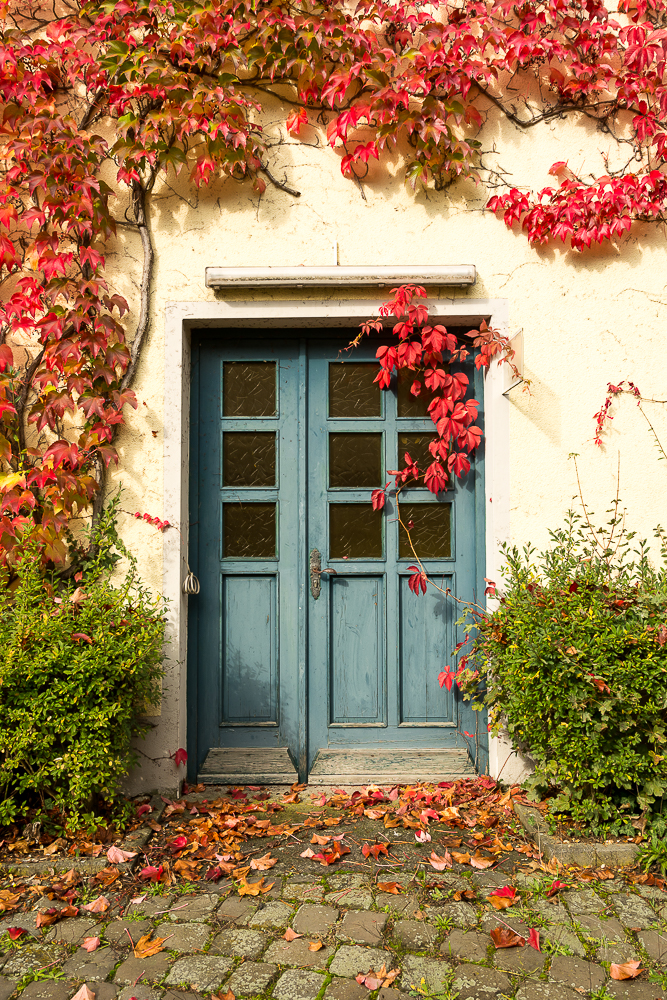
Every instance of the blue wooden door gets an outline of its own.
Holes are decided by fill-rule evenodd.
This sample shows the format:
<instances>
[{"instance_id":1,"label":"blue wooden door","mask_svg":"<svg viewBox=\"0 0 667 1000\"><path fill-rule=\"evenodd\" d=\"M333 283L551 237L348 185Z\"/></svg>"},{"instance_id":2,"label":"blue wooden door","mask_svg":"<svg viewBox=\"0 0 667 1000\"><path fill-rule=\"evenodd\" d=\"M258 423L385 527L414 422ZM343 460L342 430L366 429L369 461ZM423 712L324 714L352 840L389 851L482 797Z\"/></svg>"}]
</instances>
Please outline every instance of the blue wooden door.
<instances>
[{"instance_id":1,"label":"blue wooden door","mask_svg":"<svg viewBox=\"0 0 667 1000\"><path fill-rule=\"evenodd\" d=\"M191 599L188 690L191 775L207 780L274 781L304 778L311 769L339 773L330 760L377 751L467 748L485 768L485 738L470 738L477 724L468 706L437 683L457 641L457 604L434 590L418 598L407 588L413 557L391 500L380 513L371 509L370 490L385 484L388 470L399 466L406 450L424 469L433 428L423 401L411 395L407 379L382 392L374 381L378 368L372 343L349 354L341 351L351 334L257 341L244 348L244 334L215 341L203 334L193 346L192 432L191 563L201 582L200 595ZM465 599L480 594L483 508L482 467L479 457L468 478L437 498L420 487L403 491L400 514L426 567L442 587Z\"/></svg>"},{"instance_id":2,"label":"blue wooden door","mask_svg":"<svg viewBox=\"0 0 667 1000\"><path fill-rule=\"evenodd\" d=\"M476 729L469 708L451 691L439 688L438 674L450 660L459 635L455 624L460 614L454 601L431 588L421 597L408 590L409 568L415 561L408 536L398 523L396 502L389 499L383 511L374 511L369 501L370 491L392 479L387 470L402 467L406 450L423 471L432 460L427 447L434 434L425 397L417 398L408 391L413 378L399 380L389 391L381 391L374 381L378 368L371 345L341 358L335 342L312 345L309 351L309 433L308 546L312 561L323 568L319 594L315 567L309 601L309 766L326 750L332 774L346 770L330 763L354 751L362 762L367 751L474 746L481 742L463 735ZM477 592L481 474L479 461L466 480L437 498L419 486L404 489L399 498L402 523L413 525L409 535L427 571L443 590L471 598Z\"/></svg>"}]
</instances>

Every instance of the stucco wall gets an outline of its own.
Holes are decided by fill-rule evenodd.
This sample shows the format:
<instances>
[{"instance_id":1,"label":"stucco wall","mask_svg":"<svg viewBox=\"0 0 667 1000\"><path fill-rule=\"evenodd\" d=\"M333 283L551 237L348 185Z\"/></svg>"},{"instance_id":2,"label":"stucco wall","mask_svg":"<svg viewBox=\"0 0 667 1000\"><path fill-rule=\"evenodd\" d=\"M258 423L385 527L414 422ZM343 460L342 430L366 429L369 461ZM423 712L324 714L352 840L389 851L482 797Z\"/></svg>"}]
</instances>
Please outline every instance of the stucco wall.
<instances>
[{"instance_id":1,"label":"stucco wall","mask_svg":"<svg viewBox=\"0 0 667 1000\"><path fill-rule=\"evenodd\" d=\"M320 135L310 128L303 143L290 139L274 148L273 173L302 192L299 199L271 186L260 199L245 184L215 182L198 194L172 175L152 196L151 226L156 248L151 327L135 384L139 405L120 437L121 466L113 473L111 486L123 481L124 537L138 556L144 578L151 587L161 590L163 535L130 516L136 509L163 516L163 436L165 415L179 405L179 386L163 389L165 308L168 301L213 302L217 294L203 285L206 266L333 265L364 265L475 264L478 283L468 290L443 290L443 296L508 300L509 334L524 331L524 374L532 381L529 395L517 387L509 393L509 535L518 544L546 545L549 529L560 525L567 508L579 505L572 452L578 452L582 490L590 510L603 520L615 493L620 455L620 492L630 528L647 537L658 522L666 523L667 464L661 462L645 421L629 397L618 401L603 449L595 447L593 415L603 401L608 381L633 380L647 397L665 398L661 345L664 341L666 243L663 228L637 224L622 243L576 254L559 244L533 250L520 232L509 232L501 221L482 210L489 192L468 182L454 184L445 192L414 193L402 184L399 161L373 165L362 189L341 175L339 156L324 146ZM547 168L556 160L569 159L579 174L604 172L601 152L616 153L606 138L572 121L526 132L492 121L483 139L500 150L495 160L509 173L512 185L538 188L551 183ZM155 759L184 745L183 716L175 704L184 697L174 676L170 677L155 735L140 748ZM139 238L129 230L120 230L115 252L107 256L113 280L135 304L142 256ZM168 760L145 768L135 787L175 784L176 767ZM664 443L667 439L667 407L649 404L647 410ZM279 114L265 124L277 137ZM513 775L511 762L504 766L503 777Z\"/></svg>"}]
</instances>

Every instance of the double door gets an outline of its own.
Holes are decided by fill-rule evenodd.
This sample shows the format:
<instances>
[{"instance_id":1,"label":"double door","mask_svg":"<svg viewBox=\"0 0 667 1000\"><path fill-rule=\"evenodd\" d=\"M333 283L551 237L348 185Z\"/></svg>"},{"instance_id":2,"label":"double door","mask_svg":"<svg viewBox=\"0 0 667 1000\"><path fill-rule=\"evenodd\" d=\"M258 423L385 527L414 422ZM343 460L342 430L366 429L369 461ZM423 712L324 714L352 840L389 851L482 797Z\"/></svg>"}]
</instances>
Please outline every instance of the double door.
<instances>
[{"instance_id":1,"label":"double door","mask_svg":"<svg viewBox=\"0 0 667 1000\"><path fill-rule=\"evenodd\" d=\"M214 341L202 334L193 349L192 421L191 564L200 579L200 594L190 599L188 702L192 775L210 780L287 780L295 776L341 781L347 773L377 770L378 753L417 764L433 750L458 752L484 766L485 741L467 704L438 684L438 674L450 660L457 638L458 604L431 587L425 596L415 596L408 587L414 548L438 586L462 599L477 597L480 577L482 471L479 457L466 480L436 498L418 485L407 488L400 495L400 520L411 525L409 537L399 524L395 499L378 512L371 507L370 492L393 478L386 471L402 466L406 450L423 470L431 460L428 450L433 428L423 398L410 394L411 379L399 380L388 390L379 390L373 342L346 353L353 331L260 341L246 332Z\"/></svg>"}]
</instances>

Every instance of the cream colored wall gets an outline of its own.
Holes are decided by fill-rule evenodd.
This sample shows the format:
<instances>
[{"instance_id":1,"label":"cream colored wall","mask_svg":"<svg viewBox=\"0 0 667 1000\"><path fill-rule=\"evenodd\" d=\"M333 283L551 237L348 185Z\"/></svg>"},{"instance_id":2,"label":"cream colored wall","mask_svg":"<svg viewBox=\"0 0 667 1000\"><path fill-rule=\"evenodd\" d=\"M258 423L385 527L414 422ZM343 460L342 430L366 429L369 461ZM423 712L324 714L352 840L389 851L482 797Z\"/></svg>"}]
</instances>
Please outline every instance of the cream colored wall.
<instances>
[{"instance_id":1,"label":"cream colored wall","mask_svg":"<svg viewBox=\"0 0 667 1000\"><path fill-rule=\"evenodd\" d=\"M388 163L389 174L375 163L361 189L340 174L340 156L322 145L322 138L311 128L303 136L310 146L289 138L271 153L272 172L302 193L299 199L269 185L260 199L245 185L219 181L197 194L171 175L152 198L151 224L156 250L151 327L135 384L139 405L120 437L121 466L112 474L112 485L123 481L123 510L162 515L164 409L177 405L177 385L163 398L164 315L166 301L214 301L217 294L203 285L206 266L332 265L336 242L339 265L475 264L479 275L476 287L442 294L509 300L510 334L524 331L525 375L532 380L530 395L514 388L510 394L511 539L518 544L546 545L549 529L560 525L577 492L574 465L567 455L578 451L583 492L591 511L604 516L616 491L617 462L620 454L620 491L630 527L647 536L659 521L667 526L667 463L662 463L640 412L628 397L617 403L603 449L595 447L593 414L604 400L607 383L630 378L645 395L667 398L661 348L664 341L667 255L664 228L637 224L623 243L576 254L559 244L533 250L521 233L508 231L500 220L482 210L489 192L466 181L443 192L412 193L403 187L398 161ZM495 161L510 173L511 184L535 189L555 182L547 172L553 161L567 159L580 175L605 171L600 152L617 153L606 138L571 121L524 132L492 121L482 139L500 150ZM138 554L144 578L157 591L162 585L162 537L157 530L128 516L121 527L128 544ZM142 256L138 236L124 228L108 261L112 278L135 304ZM164 700L161 732L151 749L142 748L153 757L173 751L184 738ZM649 404L647 411L667 446L667 408ZM173 779L175 768L167 761L159 780ZM271 135L279 136L279 116L266 123Z\"/></svg>"}]
</instances>

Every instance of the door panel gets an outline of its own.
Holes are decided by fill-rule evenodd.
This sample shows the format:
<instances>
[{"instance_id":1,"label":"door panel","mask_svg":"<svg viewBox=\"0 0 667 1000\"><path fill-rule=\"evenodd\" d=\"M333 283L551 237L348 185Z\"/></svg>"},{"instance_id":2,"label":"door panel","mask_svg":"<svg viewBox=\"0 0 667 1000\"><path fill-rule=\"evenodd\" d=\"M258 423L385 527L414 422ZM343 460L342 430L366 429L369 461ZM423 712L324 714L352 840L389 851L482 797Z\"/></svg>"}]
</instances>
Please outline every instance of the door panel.
<instances>
[{"instance_id":1,"label":"door panel","mask_svg":"<svg viewBox=\"0 0 667 1000\"><path fill-rule=\"evenodd\" d=\"M410 771L410 754L438 771L437 754L447 747L465 771L468 750L485 764L485 737L461 734L467 728L474 732L480 718L437 680L458 639L456 601L430 588L425 596L415 596L407 586L415 558L394 499L381 511L372 510L369 492L391 479L386 470L401 467L406 449L423 470L433 430L424 398L410 395L411 378L402 377L386 392L378 388L374 345L367 342L349 358L342 352L350 334L259 341L238 331L230 337L193 336L191 565L201 581L201 593L190 601L188 690L191 776L218 781L251 767L256 781L303 779L310 768L335 774L346 754L353 772L395 759L401 773ZM429 574L446 591L471 599L483 575L483 482L479 453L468 478L437 498L417 484L402 492L400 515Z\"/></svg>"}]
</instances>

